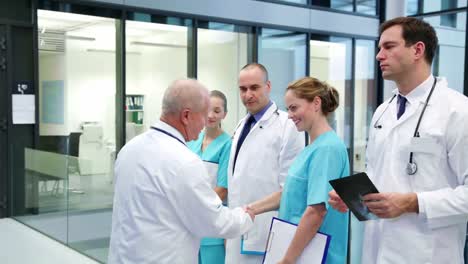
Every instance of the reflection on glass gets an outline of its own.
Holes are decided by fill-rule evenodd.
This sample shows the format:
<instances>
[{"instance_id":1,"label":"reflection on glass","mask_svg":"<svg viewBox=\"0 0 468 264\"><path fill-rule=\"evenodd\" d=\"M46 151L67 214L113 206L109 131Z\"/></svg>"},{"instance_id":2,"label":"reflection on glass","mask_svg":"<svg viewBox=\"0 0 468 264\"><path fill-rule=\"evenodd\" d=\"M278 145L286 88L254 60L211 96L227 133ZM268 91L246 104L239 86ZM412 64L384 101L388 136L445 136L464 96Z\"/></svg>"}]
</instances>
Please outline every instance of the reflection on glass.
<instances>
[{"instance_id":1,"label":"reflection on glass","mask_svg":"<svg viewBox=\"0 0 468 264\"><path fill-rule=\"evenodd\" d=\"M418 0L406 0L406 14L407 16L414 15L418 13Z\"/></svg>"},{"instance_id":2,"label":"reflection on glass","mask_svg":"<svg viewBox=\"0 0 468 264\"><path fill-rule=\"evenodd\" d=\"M310 76L315 77L326 82L338 90L340 98L339 107L335 111L334 115L329 119L331 125L346 144L349 149L351 145L350 131L351 127L351 114L350 110L351 102L350 90L351 74L351 40L343 38L333 38L328 41L324 41L310 40Z\"/></svg>"},{"instance_id":3,"label":"reflection on glass","mask_svg":"<svg viewBox=\"0 0 468 264\"><path fill-rule=\"evenodd\" d=\"M371 15L376 15L376 0L368 0L364 1L356 1L356 12Z\"/></svg>"},{"instance_id":4,"label":"reflection on glass","mask_svg":"<svg viewBox=\"0 0 468 264\"><path fill-rule=\"evenodd\" d=\"M326 7L344 11L353 12L353 0L332 0L328 1L316 0L312 0L312 5L316 5Z\"/></svg>"},{"instance_id":5,"label":"reflection on glass","mask_svg":"<svg viewBox=\"0 0 468 264\"><path fill-rule=\"evenodd\" d=\"M24 150L24 158L25 194L25 208L32 211L35 215L27 216L16 216L17 219L62 242L67 244L67 226L66 211L68 198L67 195L69 175L68 171L67 162L68 156L61 154L26 148Z\"/></svg>"},{"instance_id":6,"label":"reflection on glass","mask_svg":"<svg viewBox=\"0 0 468 264\"><path fill-rule=\"evenodd\" d=\"M259 63L263 64L267 69L269 73L269 78L271 82L271 98L277 105L279 109L285 110L284 94L289 83L306 75L306 49L307 39L306 34L301 33L263 28L261 34L259 42Z\"/></svg>"},{"instance_id":7,"label":"reflection on glass","mask_svg":"<svg viewBox=\"0 0 468 264\"><path fill-rule=\"evenodd\" d=\"M307 4L307 0L280 0L278 1L287 2L301 4Z\"/></svg>"},{"instance_id":8,"label":"reflection on glass","mask_svg":"<svg viewBox=\"0 0 468 264\"><path fill-rule=\"evenodd\" d=\"M355 87L354 110L354 137L353 166L354 172L360 172L365 171L365 158L366 146L368 138L368 130L371 124L372 114L376 107L376 97L375 62L375 41L367 40L356 40L355 49ZM352 233L350 245L350 264L361 264L361 257L363 233L363 224L357 220L353 215L351 218L351 231Z\"/></svg>"},{"instance_id":9,"label":"reflection on glass","mask_svg":"<svg viewBox=\"0 0 468 264\"><path fill-rule=\"evenodd\" d=\"M250 29L227 24L206 22L203 22L199 25L204 28L198 28L198 75L198 79L210 90L218 90L222 92L226 95L229 112L228 113L222 124L224 130L229 134L233 133L239 120L245 115L246 111L239 97L238 80L238 75L239 71L248 61L248 42Z\"/></svg>"},{"instance_id":10,"label":"reflection on glass","mask_svg":"<svg viewBox=\"0 0 468 264\"><path fill-rule=\"evenodd\" d=\"M63 180L44 180L44 175L57 178L56 171L41 172L40 182L33 182L25 187L37 191L37 203L34 212L38 215L24 216L20 220L31 225L49 235L95 258L105 260L107 248L106 242L110 233L110 217L113 195L112 175L115 152L115 114L116 74L115 57L116 21L112 19L58 12L38 10L39 86L39 133L37 147L45 153L36 150L34 156L41 159L48 155L45 164L50 168L63 168ZM27 162L25 170L30 170Z\"/></svg>"},{"instance_id":11,"label":"reflection on glass","mask_svg":"<svg viewBox=\"0 0 468 264\"><path fill-rule=\"evenodd\" d=\"M448 27L443 25L443 16L436 16L424 18L424 20L431 24L435 29L437 33L439 41L439 46L433 64L433 73L439 76L446 77L448 82L449 87L463 93L464 88L465 68L464 70L465 60L465 54L466 40L465 36L466 32L466 12L462 12L453 14L456 27Z\"/></svg>"},{"instance_id":12,"label":"reflection on glass","mask_svg":"<svg viewBox=\"0 0 468 264\"><path fill-rule=\"evenodd\" d=\"M375 64L375 42L370 40L356 40L355 51L355 73L354 124L354 157L353 161L354 167L354 171L365 172L365 152L368 135L368 131L371 121L373 112L376 107L376 96Z\"/></svg>"},{"instance_id":13,"label":"reflection on glass","mask_svg":"<svg viewBox=\"0 0 468 264\"><path fill-rule=\"evenodd\" d=\"M165 90L173 80L187 77L187 60L188 48L187 43L188 35L188 28L182 25L177 25L131 21L126 21L126 96L125 100L126 130L126 142L145 131L160 118L162 97ZM173 21L179 24L180 21L173 19L164 17L159 19L168 22ZM141 17L136 14L136 18Z\"/></svg>"},{"instance_id":14,"label":"reflection on glass","mask_svg":"<svg viewBox=\"0 0 468 264\"><path fill-rule=\"evenodd\" d=\"M355 12L370 15L376 15L376 0L364 0L360 1L346 0L331 0L327 1L319 0L312 0L312 5L315 5L334 9L344 11L351 12ZM354 7L354 1L355 3L355 10Z\"/></svg>"},{"instance_id":15,"label":"reflection on glass","mask_svg":"<svg viewBox=\"0 0 468 264\"><path fill-rule=\"evenodd\" d=\"M462 7L467 7L467 0L432 0L430 1L422 1L423 5L423 13L433 12L447 10Z\"/></svg>"}]
</instances>

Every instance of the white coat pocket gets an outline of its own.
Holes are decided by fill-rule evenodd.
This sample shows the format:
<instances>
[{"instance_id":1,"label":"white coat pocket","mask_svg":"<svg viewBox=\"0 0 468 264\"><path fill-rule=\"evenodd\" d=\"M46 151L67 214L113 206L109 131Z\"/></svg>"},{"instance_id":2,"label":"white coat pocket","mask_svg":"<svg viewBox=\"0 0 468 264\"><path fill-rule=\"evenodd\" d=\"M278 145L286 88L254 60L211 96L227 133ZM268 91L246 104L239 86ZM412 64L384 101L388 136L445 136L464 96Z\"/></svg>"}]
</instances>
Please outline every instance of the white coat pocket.
<instances>
[{"instance_id":1,"label":"white coat pocket","mask_svg":"<svg viewBox=\"0 0 468 264\"><path fill-rule=\"evenodd\" d=\"M421 153L429 154L440 155L441 151L441 147L438 143L437 139L436 138L428 137L413 137L410 142L409 149L410 152Z\"/></svg>"},{"instance_id":2,"label":"white coat pocket","mask_svg":"<svg viewBox=\"0 0 468 264\"><path fill-rule=\"evenodd\" d=\"M413 151L413 162L417 164L417 172L413 175L408 175L413 186L413 190L417 192L422 191L431 191L440 188L440 184L439 179L443 179L442 174L441 162L443 155L444 148L438 141L437 137L415 137L411 139L410 144L406 147L407 158L409 161L409 153ZM429 175L439 175L439 178L432 177Z\"/></svg>"}]
</instances>

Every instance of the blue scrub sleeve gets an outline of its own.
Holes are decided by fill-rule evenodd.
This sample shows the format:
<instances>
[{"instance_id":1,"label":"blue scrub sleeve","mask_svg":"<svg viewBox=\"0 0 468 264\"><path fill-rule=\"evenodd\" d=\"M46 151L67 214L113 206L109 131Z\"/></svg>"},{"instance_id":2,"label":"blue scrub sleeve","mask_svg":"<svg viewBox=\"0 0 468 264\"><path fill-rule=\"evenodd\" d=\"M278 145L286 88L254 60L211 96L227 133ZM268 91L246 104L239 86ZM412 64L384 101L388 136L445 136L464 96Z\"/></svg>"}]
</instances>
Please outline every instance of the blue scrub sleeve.
<instances>
[{"instance_id":1,"label":"blue scrub sleeve","mask_svg":"<svg viewBox=\"0 0 468 264\"><path fill-rule=\"evenodd\" d=\"M217 186L219 187L228 188L227 177L229 159L231 147L231 142L229 139L223 146L220 153L218 168L217 179Z\"/></svg>"},{"instance_id":2,"label":"blue scrub sleeve","mask_svg":"<svg viewBox=\"0 0 468 264\"><path fill-rule=\"evenodd\" d=\"M328 211L329 207L328 200L328 193L333 189L329 183L329 180L340 178L342 174L343 170L346 165L346 161L343 157L343 151L338 146L321 146L315 151L314 155L309 164L308 175L307 205L313 205L323 203Z\"/></svg>"}]
</instances>

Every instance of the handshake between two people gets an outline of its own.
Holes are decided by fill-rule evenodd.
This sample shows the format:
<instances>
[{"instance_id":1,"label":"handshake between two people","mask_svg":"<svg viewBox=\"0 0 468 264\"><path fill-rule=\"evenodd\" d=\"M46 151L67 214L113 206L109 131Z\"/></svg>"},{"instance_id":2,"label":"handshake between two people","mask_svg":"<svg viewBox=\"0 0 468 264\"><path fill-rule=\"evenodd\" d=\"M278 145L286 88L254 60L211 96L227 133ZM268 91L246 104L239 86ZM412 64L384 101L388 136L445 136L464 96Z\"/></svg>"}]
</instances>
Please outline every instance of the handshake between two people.
<instances>
[{"instance_id":1,"label":"handshake between two people","mask_svg":"<svg viewBox=\"0 0 468 264\"><path fill-rule=\"evenodd\" d=\"M251 217L253 221L255 217L255 216L264 213L276 210L280 209L279 208L281 197L282 191L278 191L271 194L263 198L253 202L243 207L245 212L249 214Z\"/></svg>"}]
</instances>

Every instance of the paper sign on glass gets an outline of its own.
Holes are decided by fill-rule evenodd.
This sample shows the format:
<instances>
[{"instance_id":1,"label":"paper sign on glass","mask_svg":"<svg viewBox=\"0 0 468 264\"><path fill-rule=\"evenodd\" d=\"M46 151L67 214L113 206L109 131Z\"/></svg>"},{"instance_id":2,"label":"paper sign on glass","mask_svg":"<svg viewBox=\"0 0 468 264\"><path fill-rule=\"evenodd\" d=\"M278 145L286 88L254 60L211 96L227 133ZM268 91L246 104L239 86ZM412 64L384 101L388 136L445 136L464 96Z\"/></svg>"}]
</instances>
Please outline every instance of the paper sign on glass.
<instances>
[{"instance_id":1,"label":"paper sign on glass","mask_svg":"<svg viewBox=\"0 0 468 264\"><path fill-rule=\"evenodd\" d=\"M266 252L263 263L266 264L276 264L284 257L297 229L297 225L277 218L273 218L271 225ZM331 238L332 236L318 232L312 240L308 244L295 263L300 264L319 264L326 263L326 258Z\"/></svg>"}]
</instances>

